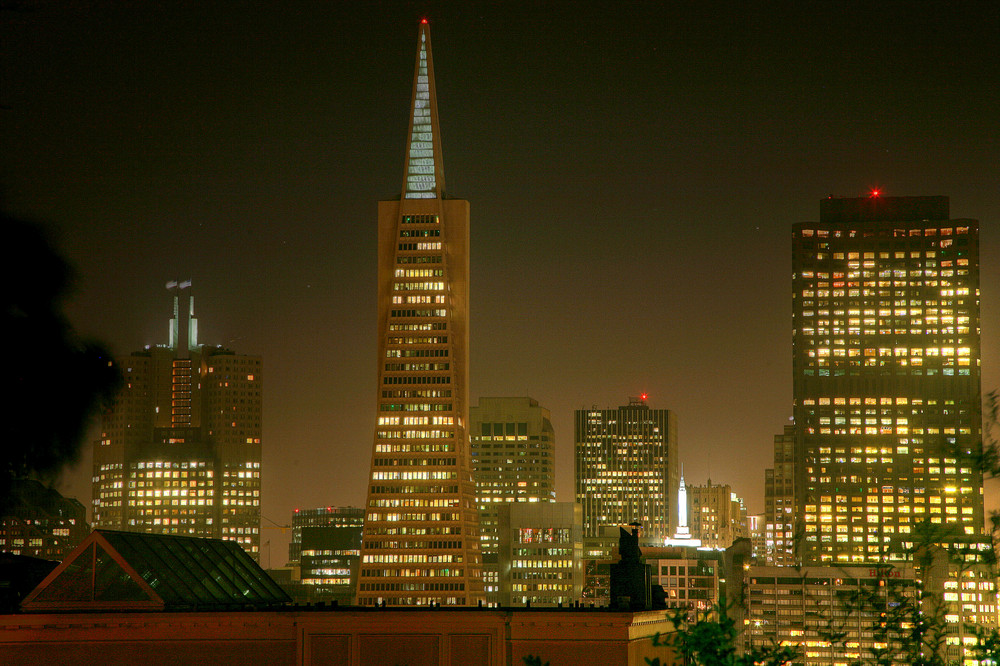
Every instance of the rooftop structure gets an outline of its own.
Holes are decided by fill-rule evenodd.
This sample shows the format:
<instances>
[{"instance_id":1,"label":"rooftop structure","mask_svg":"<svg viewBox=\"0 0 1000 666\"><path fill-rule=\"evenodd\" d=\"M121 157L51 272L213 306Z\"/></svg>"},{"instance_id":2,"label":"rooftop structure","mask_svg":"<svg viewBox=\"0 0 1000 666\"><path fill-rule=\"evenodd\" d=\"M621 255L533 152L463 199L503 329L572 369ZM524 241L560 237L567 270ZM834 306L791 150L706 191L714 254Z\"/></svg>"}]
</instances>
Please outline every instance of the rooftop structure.
<instances>
[{"instance_id":1,"label":"rooftop structure","mask_svg":"<svg viewBox=\"0 0 1000 666\"><path fill-rule=\"evenodd\" d=\"M64 612L78 610L96 611L175 610L244 607L268 607L289 602L290 598L278 587L245 551L232 541L158 534L95 530L58 566L39 585L20 605L24 612Z\"/></svg>"}]
</instances>

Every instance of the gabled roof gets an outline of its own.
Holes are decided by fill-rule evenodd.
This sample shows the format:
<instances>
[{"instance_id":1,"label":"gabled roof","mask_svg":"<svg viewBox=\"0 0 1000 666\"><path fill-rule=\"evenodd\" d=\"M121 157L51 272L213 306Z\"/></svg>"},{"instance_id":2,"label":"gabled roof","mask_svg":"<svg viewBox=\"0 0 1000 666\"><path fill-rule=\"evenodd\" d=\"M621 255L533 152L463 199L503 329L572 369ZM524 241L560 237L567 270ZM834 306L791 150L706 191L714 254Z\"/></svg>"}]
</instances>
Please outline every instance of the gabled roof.
<instances>
[{"instance_id":1,"label":"gabled roof","mask_svg":"<svg viewBox=\"0 0 1000 666\"><path fill-rule=\"evenodd\" d=\"M238 606L269 606L292 601L237 543L225 540L168 535L95 530L21 603L24 612L44 612L82 610L158 610L207 609Z\"/></svg>"}]
</instances>

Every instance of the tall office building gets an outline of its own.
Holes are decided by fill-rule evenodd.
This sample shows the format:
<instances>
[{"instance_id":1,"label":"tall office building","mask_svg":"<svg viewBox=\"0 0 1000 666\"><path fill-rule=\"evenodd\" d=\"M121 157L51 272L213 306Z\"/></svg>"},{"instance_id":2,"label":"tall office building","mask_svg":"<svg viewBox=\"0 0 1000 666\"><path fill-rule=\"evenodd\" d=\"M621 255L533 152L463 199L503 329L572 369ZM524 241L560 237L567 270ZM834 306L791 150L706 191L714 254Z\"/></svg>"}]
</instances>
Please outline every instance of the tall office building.
<instances>
[{"instance_id":1,"label":"tall office building","mask_svg":"<svg viewBox=\"0 0 1000 666\"><path fill-rule=\"evenodd\" d=\"M399 199L378 203L378 359L377 420L366 509L358 599L360 605L416 605L425 604L474 605L484 600L476 505L467 434L469 341L468 336L469 203L445 197L440 135L428 24L420 24L403 190Z\"/></svg>"},{"instance_id":2,"label":"tall office building","mask_svg":"<svg viewBox=\"0 0 1000 666\"><path fill-rule=\"evenodd\" d=\"M676 525L675 508L679 469L677 457L676 418L668 409L650 409L644 395L619 408L579 410L575 412L576 501L583 505L584 537L600 537L602 526L625 526L633 522L641 523L644 538L662 543L671 536Z\"/></svg>"},{"instance_id":3,"label":"tall office building","mask_svg":"<svg viewBox=\"0 0 1000 666\"><path fill-rule=\"evenodd\" d=\"M476 486L480 525L480 536L486 596L491 605L499 603L498 514L500 506L506 503L550 503L555 501L554 482L554 433L549 410L539 406L537 401L529 397L480 397L478 405L470 407L470 436L473 478Z\"/></svg>"},{"instance_id":4,"label":"tall office building","mask_svg":"<svg viewBox=\"0 0 1000 666\"><path fill-rule=\"evenodd\" d=\"M881 197L875 194L871 198L822 200L819 223L796 224L793 233L793 374L797 510L802 528L801 555L806 562L869 562L899 559L916 523L928 520L968 535L981 535L984 523L982 479L974 460L982 445L980 394L980 345L978 221L950 218L947 197Z\"/></svg>"},{"instance_id":5,"label":"tall office building","mask_svg":"<svg viewBox=\"0 0 1000 666\"><path fill-rule=\"evenodd\" d=\"M101 437L94 445L93 506L95 528L221 538L236 541L255 558L259 554L262 357L238 354L228 349L199 344L190 282L167 284L172 295L173 315L169 321L168 343L135 352L118 362L125 375L125 385L111 410L103 416ZM186 307L180 307L186 295Z\"/></svg>"}]
</instances>

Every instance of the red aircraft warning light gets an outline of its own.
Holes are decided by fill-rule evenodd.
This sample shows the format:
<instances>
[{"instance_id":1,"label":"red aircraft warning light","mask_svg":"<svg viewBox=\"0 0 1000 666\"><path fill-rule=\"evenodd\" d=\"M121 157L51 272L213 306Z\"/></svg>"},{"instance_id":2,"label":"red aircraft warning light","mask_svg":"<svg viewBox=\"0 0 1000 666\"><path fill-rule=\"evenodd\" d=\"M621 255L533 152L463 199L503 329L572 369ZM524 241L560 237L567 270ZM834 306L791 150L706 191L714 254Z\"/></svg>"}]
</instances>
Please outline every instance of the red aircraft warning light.
<instances>
[{"instance_id":1,"label":"red aircraft warning light","mask_svg":"<svg viewBox=\"0 0 1000 666\"><path fill-rule=\"evenodd\" d=\"M648 397L648 394L646 393L641 393L640 397L642 401L646 401Z\"/></svg>"},{"instance_id":2,"label":"red aircraft warning light","mask_svg":"<svg viewBox=\"0 0 1000 666\"><path fill-rule=\"evenodd\" d=\"M426 18L422 18L421 20L421 24L426 24L428 23L428 19Z\"/></svg>"},{"instance_id":3,"label":"red aircraft warning light","mask_svg":"<svg viewBox=\"0 0 1000 666\"><path fill-rule=\"evenodd\" d=\"M876 198L880 197L881 193L881 190L877 188L872 188L870 192L870 198Z\"/></svg>"}]
</instances>

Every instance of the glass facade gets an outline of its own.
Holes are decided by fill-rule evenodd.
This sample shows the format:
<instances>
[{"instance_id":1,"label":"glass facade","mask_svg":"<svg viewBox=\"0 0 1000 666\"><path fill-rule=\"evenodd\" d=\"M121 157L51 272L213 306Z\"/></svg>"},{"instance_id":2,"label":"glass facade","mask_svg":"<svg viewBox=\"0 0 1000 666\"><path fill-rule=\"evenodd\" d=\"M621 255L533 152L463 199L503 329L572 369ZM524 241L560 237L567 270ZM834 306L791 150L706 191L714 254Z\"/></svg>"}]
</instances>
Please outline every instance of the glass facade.
<instances>
[{"instance_id":1,"label":"glass facade","mask_svg":"<svg viewBox=\"0 0 1000 666\"><path fill-rule=\"evenodd\" d=\"M98 530L92 533L72 556L63 562L25 601L22 607L27 612L109 608L145 608L167 610L230 608L234 606L269 606L289 602L289 598L235 542L212 539Z\"/></svg>"}]
</instances>

